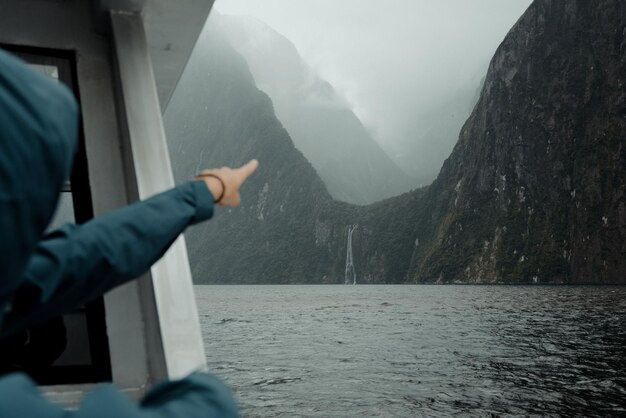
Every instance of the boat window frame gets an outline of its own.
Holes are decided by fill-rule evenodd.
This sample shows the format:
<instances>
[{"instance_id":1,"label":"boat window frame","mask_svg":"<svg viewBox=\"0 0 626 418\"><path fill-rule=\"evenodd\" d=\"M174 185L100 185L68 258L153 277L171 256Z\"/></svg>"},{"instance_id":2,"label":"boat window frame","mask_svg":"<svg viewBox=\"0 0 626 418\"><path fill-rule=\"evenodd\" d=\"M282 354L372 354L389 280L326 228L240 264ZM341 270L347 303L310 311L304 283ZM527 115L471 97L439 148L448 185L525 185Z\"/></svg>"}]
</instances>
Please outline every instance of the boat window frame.
<instances>
[{"instance_id":1,"label":"boat window frame","mask_svg":"<svg viewBox=\"0 0 626 418\"><path fill-rule=\"evenodd\" d=\"M108 382L112 380L112 368L103 297L100 297L71 313L84 312L88 333L90 364L86 365L58 365L35 371L29 372L32 378L40 385L60 385ZM66 85L73 93L80 107L80 102L76 57L75 51L7 44L1 43L1 48L17 56L30 64L55 66L58 71L58 80ZM62 193L71 193L75 224L82 224L94 216L82 117L79 117L78 141L73 164L69 181L63 187Z\"/></svg>"}]
</instances>

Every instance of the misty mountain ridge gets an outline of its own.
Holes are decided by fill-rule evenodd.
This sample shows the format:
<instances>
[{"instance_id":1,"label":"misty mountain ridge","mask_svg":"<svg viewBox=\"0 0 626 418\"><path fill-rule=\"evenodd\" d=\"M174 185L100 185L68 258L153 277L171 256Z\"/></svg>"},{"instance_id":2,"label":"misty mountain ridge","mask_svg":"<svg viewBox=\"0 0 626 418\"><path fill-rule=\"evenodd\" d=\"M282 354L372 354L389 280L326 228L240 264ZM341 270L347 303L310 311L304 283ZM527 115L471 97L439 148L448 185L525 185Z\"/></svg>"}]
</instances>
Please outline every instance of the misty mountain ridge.
<instances>
[{"instance_id":1,"label":"misty mountain ridge","mask_svg":"<svg viewBox=\"0 0 626 418\"><path fill-rule=\"evenodd\" d=\"M414 188L416 184L381 148L351 109L350 104L328 82L324 80L302 59L294 45L290 41L268 26L254 18L223 15L214 12L208 22L246 61L258 88L270 96L277 116L290 135L295 145L313 165L334 198L351 203L365 204L396 195Z\"/></svg>"},{"instance_id":2,"label":"misty mountain ridge","mask_svg":"<svg viewBox=\"0 0 626 418\"><path fill-rule=\"evenodd\" d=\"M187 238L193 274L197 283L344 283L349 240L357 283L623 283L626 279L626 153L622 142L626 127L626 31L626 6L619 0L593 2L536 0L509 32L492 58L478 102L460 131L457 142L432 185L362 207L333 200L314 168L295 146L275 114L271 99L258 89L245 61L212 27L204 31L166 111L165 120L175 177L181 181L192 176L198 167L237 165L256 157L262 162L259 171L242 186L242 206L218 212L214 220L190 229Z\"/></svg>"},{"instance_id":3,"label":"misty mountain ridge","mask_svg":"<svg viewBox=\"0 0 626 418\"><path fill-rule=\"evenodd\" d=\"M230 45L214 25L207 25L202 32L164 115L164 120L175 180L182 181L192 178L200 167L238 166L253 158L260 160L260 167L243 185L240 191L243 202L238 207L219 210L211 221L189 228L185 234L194 280L198 283L214 282L223 283L291 283L297 277L304 282L312 282L322 276L327 262L319 263L320 258L329 259L310 239L320 205L333 201L327 189L311 164L294 145L289 135L275 115L271 99L258 89L245 61Z\"/></svg>"},{"instance_id":4,"label":"misty mountain ridge","mask_svg":"<svg viewBox=\"0 0 626 418\"><path fill-rule=\"evenodd\" d=\"M430 109L417 112L409 119L401 139L394 142L380 140L375 126L365 126L351 109L352 105L304 61L291 41L258 19L245 16L222 15L214 11L210 21L224 37L245 59L258 87L271 97L278 118L289 132L295 144L312 163L335 198L351 203L364 204L430 184L436 177L444 160L451 152L461 128L477 101L487 67L485 66L453 91L436 98Z\"/></svg>"}]
</instances>

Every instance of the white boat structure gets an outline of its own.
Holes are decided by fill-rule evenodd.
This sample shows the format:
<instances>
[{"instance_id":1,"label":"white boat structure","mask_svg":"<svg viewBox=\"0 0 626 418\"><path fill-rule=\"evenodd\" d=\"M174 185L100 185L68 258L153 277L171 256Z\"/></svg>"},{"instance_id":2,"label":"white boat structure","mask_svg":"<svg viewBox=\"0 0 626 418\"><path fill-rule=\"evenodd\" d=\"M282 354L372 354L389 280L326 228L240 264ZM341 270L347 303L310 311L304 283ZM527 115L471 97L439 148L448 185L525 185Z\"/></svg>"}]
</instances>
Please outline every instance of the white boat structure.
<instances>
[{"instance_id":1,"label":"white boat structure","mask_svg":"<svg viewBox=\"0 0 626 418\"><path fill-rule=\"evenodd\" d=\"M162 115L212 7L213 0L1 0L0 5L0 47L15 53L47 73L70 85L79 100L82 114L81 141L76 167L64 192L78 222L172 187L174 183L162 119ZM140 397L153 382L167 378L177 378L204 366L205 358L185 243L182 236L145 277L116 289L83 309L64 317L68 344L64 353L45 373L43 388L50 398L66 405L73 405L95 384L101 381L112 381L133 397Z\"/></svg>"}]
</instances>

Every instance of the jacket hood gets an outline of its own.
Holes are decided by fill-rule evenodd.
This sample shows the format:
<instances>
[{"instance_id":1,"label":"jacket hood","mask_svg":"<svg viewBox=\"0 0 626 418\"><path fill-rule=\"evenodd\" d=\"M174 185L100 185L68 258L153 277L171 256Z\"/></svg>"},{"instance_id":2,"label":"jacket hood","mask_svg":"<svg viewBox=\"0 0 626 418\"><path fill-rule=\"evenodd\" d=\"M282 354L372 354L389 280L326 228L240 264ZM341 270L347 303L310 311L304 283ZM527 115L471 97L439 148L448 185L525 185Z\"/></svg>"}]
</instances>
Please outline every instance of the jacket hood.
<instances>
[{"instance_id":1,"label":"jacket hood","mask_svg":"<svg viewBox=\"0 0 626 418\"><path fill-rule=\"evenodd\" d=\"M20 281L29 258L53 216L64 180L68 179L73 158L77 135L78 119L78 108L71 92L60 83L30 68L27 64L0 49L0 329L3 315Z\"/></svg>"}]
</instances>

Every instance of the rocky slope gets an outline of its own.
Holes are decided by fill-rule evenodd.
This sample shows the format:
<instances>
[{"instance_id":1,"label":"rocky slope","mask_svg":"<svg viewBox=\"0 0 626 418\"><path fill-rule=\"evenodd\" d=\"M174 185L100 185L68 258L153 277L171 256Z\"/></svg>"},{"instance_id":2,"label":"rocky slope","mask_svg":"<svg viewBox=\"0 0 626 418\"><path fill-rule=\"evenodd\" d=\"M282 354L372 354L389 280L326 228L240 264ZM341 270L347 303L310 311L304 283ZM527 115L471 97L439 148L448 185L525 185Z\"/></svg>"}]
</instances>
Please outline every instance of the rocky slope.
<instances>
[{"instance_id":1,"label":"rocky slope","mask_svg":"<svg viewBox=\"0 0 626 418\"><path fill-rule=\"evenodd\" d=\"M346 264L347 230L357 225L352 235L354 265L359 283L436 282L487 283L626 283L626 219L624 134L626 130L626 7L623 1L536 0L507 35L491 61L479 101L461 131L458 142L432 186L361 207L333 201L308 161L298 152L274 115L270 100L256 88L243 60L210 33L202 42L212 43L212 54L195 54L167 111L166 122L178 179L189 176L198 167L241 162L255 155L261 160L261 170L244 189L244 206L219 215L217 219L191 232L188 236L194 274L198 282L312 282L343 283Z\"/></svg>"},{"instance_id":2,"label":"rocky slope","mask_svg":"<svg viewBox=\"0 0 626 418\"><path fill-rule=\"evenodd\" d=\"M456 147L427 195L429 222L427 230L418 232L426 245L415 250L408 277L418 281L432 280L474 282L624 282L626 278L626 201L625 197L626 161L624 149L626 125L626 4L618 0L606 0L597 2L537 0L533 3L507 36L492 59L480 99L474 111L462 129Z\"/></svg>"}]
</instances>

